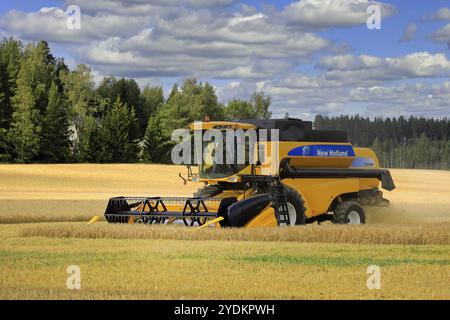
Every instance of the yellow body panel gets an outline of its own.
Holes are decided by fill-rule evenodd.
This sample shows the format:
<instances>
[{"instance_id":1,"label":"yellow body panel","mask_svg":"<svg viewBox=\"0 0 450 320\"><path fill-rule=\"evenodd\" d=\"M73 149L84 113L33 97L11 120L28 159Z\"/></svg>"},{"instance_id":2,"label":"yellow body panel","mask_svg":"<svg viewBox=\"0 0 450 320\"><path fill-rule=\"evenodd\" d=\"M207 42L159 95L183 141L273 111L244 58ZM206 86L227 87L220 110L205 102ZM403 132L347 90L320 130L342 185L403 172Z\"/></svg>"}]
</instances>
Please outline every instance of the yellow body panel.
<instances>
[{"instance_id":1,"label":"yellow body panel","mask_svg":"<svg viewBox=\"0 0 450 320\"><path fill-rule=\"evenodd\" d=\"M374 162L372 163L367 163L367 165L361 166L357 168L364 169L376 169L380 168L379 164L379 160L375 153L372 149L366 148L354 148L355 152L357 156L358 157L366 159L370 159ZM359 179L360 186L360 190L376 188L378 188L380 184L380 182L378 179L374 178L369 179L365 178L360 178L362 179Z\"/></svg>"},{"instance_id":2,"label":"yellow body panel","mask_svg":"<svg viewBox=\"0 0 450 320\"><path fill-rule=\"evenodd\" d=\"M359 186L359 180L357 179L345 178L347 179L287 179L283 180L283 184L287 185L295 189L302 197L305 202L306 212L306 217L314 217L328 212L329 207L335 198L343 194L356 192L360 191Z\"/></svg>"},{"instance_id":3,"label":"yellow body panel","mask_svg":"<svg viewBox=\"0 0 450 320\"><path fill-rule=\"evenodd\" d=\"M251 220L244 226L248 228L259 227L277 227L277 222L274 209L270 206L266 208L259 214Z\"/></svg>"}]
</instances>

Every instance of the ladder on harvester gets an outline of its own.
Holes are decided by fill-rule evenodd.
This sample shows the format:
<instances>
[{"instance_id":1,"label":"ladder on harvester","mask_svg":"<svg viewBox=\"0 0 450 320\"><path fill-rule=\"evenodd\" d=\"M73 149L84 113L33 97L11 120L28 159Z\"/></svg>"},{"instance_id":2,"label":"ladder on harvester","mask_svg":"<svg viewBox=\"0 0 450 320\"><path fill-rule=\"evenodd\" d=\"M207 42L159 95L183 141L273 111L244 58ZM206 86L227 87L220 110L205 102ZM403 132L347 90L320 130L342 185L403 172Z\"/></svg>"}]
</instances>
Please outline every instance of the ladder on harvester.
<instances>
[{"instance_id":1,"label":"ladder on harvester","mask_svg":"<svg viewBox=\"0 0 450 320\"><path fill-rule=\"evenodd\" d=\"M285 188L278 177L272 177L269 187L276 216L278 225L286 224L284 225L290 225L289 212L288 214L287 198Z\"/></svg>"},{"instance_id":2,"label":"ladder on harvester","mask_svg":"<svg viewBox=\"0 0 450 320\"><path fill-rule=\"evenodd\" d=\"M272 200L272 205L274 209L278 225L287 224L285 225L290 225L289 212L288 214L287 198L285 188L282 183L279 176L261 175L240 175L242 182L247 183L261 183L267 185L268 189L267 191L270 195Z\"/></svg>"}]
</instances>

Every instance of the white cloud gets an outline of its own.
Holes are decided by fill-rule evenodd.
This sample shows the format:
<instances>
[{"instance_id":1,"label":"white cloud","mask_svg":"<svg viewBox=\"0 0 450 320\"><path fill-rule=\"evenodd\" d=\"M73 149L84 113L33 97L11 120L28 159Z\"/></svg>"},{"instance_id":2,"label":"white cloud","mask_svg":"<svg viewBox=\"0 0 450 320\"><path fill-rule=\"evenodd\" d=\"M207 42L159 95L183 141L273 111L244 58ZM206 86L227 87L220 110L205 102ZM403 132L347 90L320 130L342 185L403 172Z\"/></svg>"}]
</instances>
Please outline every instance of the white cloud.
<instances>
[{"instance_id":1,"label":"white cloud","mask_svg":"<svg viewBox=\"0 0 450 320\"><path fill-rule=\"evenodd\" d=\"M125 38L119 37L109 38L79 49L79 54L82 59L101 68L107 68L120 75L127 71L130 76L150 76L156 74L160 76L188 76L226 78L257 78L270 77L279 72L284 72L305 61L313 54L330 47L330 42L314 34L291 30L282 25L274 23L266 16L259 13L254 15L246 16L240 14L216 16L208 10L182 12L171 19L157 19L151 28L145 28L135 35Z\"/></svg>"},{"instance_id":2,"label":"white cloud","mask_svg":"<svg viewBox=\"0 0 450 320\"><path fill-rule=\"evenodd\" d=\"M432 34L431 37L433 40L439 43L443 43L448 45L450 49L450 23L446 25Z\"/></svg>"},{"instance_id":3,"label":"white cloud","mask_svg":"<svg viewBox=\"0 0 450 320\"><path fill-rule=\"evenodd\" d=\"M352 106L366 115L386 115L413 114L424 115L428 112L439 116L448 115L450 108L450 80L440 84L429 84L427 80L449 75L450 69L450 62L444 54L431 54L427 52L418 52L403 56L392 58L381 58L364 55L358 56L346 55L323 57L317 65L319 73L315 75L309 75L301 73L291 73L274 80L260 82L258 87L256 82L249 82L241 83L239 87L225 86L220 93L222 97L232 97L247 98L254 90L260 90L271 96L273 100L273 111L275 116L283 116L287 111L291 116L312 115L318 113L324 113L335 114L352 112ZM414 84L406 84L401 80L421 79L426 82Z\"/></svg>"},{"instance_id":4,"label":"white cloud","mask_svg":"<svg viewBox=\"0 0 450 320\"><path fill-rule=\"evenodd\" d=\"M412 114L422 116L449 116L450 86L450 80L440 84L424 82L412 84L385 84L361 87L355 85L347 86L309 86L285 87L285 81L265 83L261 91L272 97L272 105L271 110L275 117L283 117L286 112L295 117L312 117L316 113L336 115L344 113L354 113L355 108L359 114L367 116L394 116ZM251 82L245 82L235 89L229 85L222 88L218 93L223 101L235 97L246 99L257 89L256 84Z\"/></svg>"},{"instance_id":5,"label":"white cloud","mask_svg":"<svg viewBox=\"0 0 450 320\"><path fill-rule=\"evenodd\" d=\"M302 0L290 4L285 8L282 14L289 24L314 29L323 29L335 27L348 27L360 24L365 24L368 18L367 9L368 5L379 5L382 19L393 15L396 11L394 6L377 1L359 0Z\"/></svg>"},{"instance_id":6,"label":"white cloud","mask_svg":"<svg viewBox=\"0 0 450 320\"><path fill-rule=\"evenodd\" d=\"M348 54L322 58L317 65L318 68L324 70L323 77L329 80L357 83L365 82L372 83L378 81L383 81L430 77L448 76L450 73L450 63L445 54L440 53L436 54L432 54L427 52L416 52L401 57L389 58L381 58L365 55L355 56Z\"/></svg>"},{"instance_id":7,"label":"white cloud","mask_svg":"<svg viewBox=\"0 0 450 320\"><path fill-rule=\"evenodd\" d=\"M177 77L190 76L220 78L265 78L281 72L285 72L299 64L308 60L313 54L331 47L331 42L313 33L290 29L280 21L260 12L250 12L247 7L246 12L221 10L205 8L207 2L201 1L187 0L181 3L157 1L122 0L114 2L107 0L96 1L76 0L75 4L80 5L82 11L81 30L69 30L66 26L67 15L61 8L44 8L37 12L28 13L17 11L10 11L0 18L0 26L12 34L27 40L46 40L53 43L77 45L71 49L78 58L103 73L121 76L142 77L164 76ZM233 1L215 0L209 7L229 4ZM149 13L135 16L129 14L139 9ZM156 12L151 12L150 8L157 8ZM119 13L119 7L124 11ZM89 9L86 14L85 6Z\"/></svg>"},{"instance_id":8,"label":"white cloud","mask_svg":"<svg viewBox=\"0 0 450 320\"><path fill-rule=\"evenodd\" d=\"M242 14L237 14L234 18L230 19L229 24L230 26L234 26L241 23L249 22L254 21L258 19L266 19L267 17L267 16L259 12L252 15L246 16L240 15Z\"/></svg>"},{"instance_id":9,"label":"white cloud","mask_svg":"<svg viewBox=\"0 0 450 320\"><path fill-rule=\"evenodd\" d=\"M445 54L441 53L437 54L431 54L427 52L419 52L417 53L409 54L403 57L397 58L386 58L393 75L397 74L401 77L402 76L410 78L419 77L433 77L442 75L447 76L449 75L450 67L450 63Z\"/></svg>"},{"instance_id":10,"label":"white cloud","mask_svg":"<svg viewBox=\"0 0 450 320\"><path fill-rule=\"evenodd\" d=\"M441 81L450 74L450 63L445 53L414 52L400 57L383 58L372 55L353 55L345 43L334 43L317 32L330 28L347 27L365 23L367 18L366 6L375 3L381 6L383 19L395 13L395 7L383 3L364 0L303 0L291 3L281 11L265 7L261 10L245 4L238 5L232 0L116 0L60 0L63 5L78 4L83 12L81 31L66 29L66 16L63 8L44 8L37 12L11 11L0 17L0 28L8 35L15 35L25 40L47 40L61 52L68 51L73 57L69 63L87 63L93 70L97 82L105 75L132 77L141 85L167 83L191 76L212 81L222 102L235 98L247 99L255 91L262 91L272 97L274 116L283 116L287 112L293 116L309 117L316 113L332 113L350 112L352 106L369 113L420 113L449 114L450 82L430 85L429 79ZM434 41L450 43L450 25L434 33ZM405 30L404 40L413 39L416 30L411 23ZM440 11L439 18L444 19L446 11ZM305 65L308 72L300 72ZM316 53L322 56L317 62Z\"/></svg>"},{"instance_id":11,"label":"white cloud","mask_svg":"<svg viewBox=\"0 0 450 320\"><path fill-rule=\"evenodd\" d=\"M14 10L8 12L0 18L0 27L8 31L12 34L28 40L39 40L44 39L50 42L61 43L77 43L82 44L88 41L104 39L113 36L129 36L140 30L146 25L147 21L146 17L131 17L109 14L99 13L94 16L86 15L82 15L81 24L81 29L77 30L72 30L67 27L67 15L63 9L51 7L53 8L43 8L37 12L26 13Z\"/></svg>"},{"instance_id":12,"label":"white cloud","mask_svg":"<svg viewBox=\"0 0 450 320\"><path fill-rule=\"evenodd\" d=\"M450 9L445 7L443 8L441 8L434 13L429 15L424 16L424 20L435 21L446 20L450 20Z\"/></svg>"},{"instance_id":13,"label":"white cloud","mask_svg":"<svg viewBox=\"0 0 450 320\"><path fill-rule=\"evenodd\" d=\"M104 12L132 16L138 16L142 15L149 16L156 16L167 15L178 11L180 7L190 7L195 9L204 8L221 8L229 6L236 2L238 0L94 0L63 0L65 6L74 5L78 5L84 13L91 14L99 12Z\"/></svg>"},{"instance_id":14,"label":"white cloud","mask_svg":"<svg viewBox=\"0 0 450 320\"><path fill-rule=\"evenodd\" d=\"M417 30L417 25L414 23L410 23L405 27L404 32L400 40L400 41L405 42L412 41L415 37Z\"/></svg>"},{"instance_id":15,"label":"white cloud","mask_svg":"<svg viewBox=\"0 0 450 320\"><path fill-rule=\"evenodd\" d=\"M236 2L238 0L187 0L186 3L196 8L201 7L225 7L230 5Z\"/></svg>"},{"instance_id":16,"label":"white cloud","mask_svg":"<svg viewBox=\"0 0 450 320\"><path fill-rule=\"evenodd\" d=\"M413 114L425 116L433 115L438 116L448 116L450 93L450 82L447 81L441 84L430 84L426 83L406 84L395 86L387 86L363 88L358 88L351 91L351 99L356 102L365 103L368 109L379 114L388 114L392 115L405 114Z\"/></svg>"}]
</instances>

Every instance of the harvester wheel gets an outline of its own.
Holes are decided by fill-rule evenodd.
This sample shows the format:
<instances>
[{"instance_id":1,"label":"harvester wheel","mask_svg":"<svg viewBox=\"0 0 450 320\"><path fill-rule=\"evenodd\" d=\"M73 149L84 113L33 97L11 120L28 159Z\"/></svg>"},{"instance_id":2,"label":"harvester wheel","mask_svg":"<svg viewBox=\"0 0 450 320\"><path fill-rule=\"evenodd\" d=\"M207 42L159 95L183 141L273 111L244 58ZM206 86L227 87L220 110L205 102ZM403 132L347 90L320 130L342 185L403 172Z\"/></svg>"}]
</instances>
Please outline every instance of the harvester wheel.
<instances>
[{"instance_id":1,"label":"harvester wheel","mask_svg":"<svg viewBox=\"0 0 450 320\"><path fill-rule=\"evenodd\" d=\"M355 201L343 201L345 202L338 203L335 207L333 211L332 222L336 224L365 224L365 214L363 209L359 203Z\"/></svg>"},{"instance_id":2,"label":"harvester wheel","mask_svg":"<svg viewBox=\"0 0 450 320\"><path fill-rule=\"evenodd\" d=\"M289 213L290 225L300 225L305 224L305 215L306 209L304 205L304 201L296 190L292 188L285 186L285 190L287 199L288 213Z\"/></svg>"}]
</instances>

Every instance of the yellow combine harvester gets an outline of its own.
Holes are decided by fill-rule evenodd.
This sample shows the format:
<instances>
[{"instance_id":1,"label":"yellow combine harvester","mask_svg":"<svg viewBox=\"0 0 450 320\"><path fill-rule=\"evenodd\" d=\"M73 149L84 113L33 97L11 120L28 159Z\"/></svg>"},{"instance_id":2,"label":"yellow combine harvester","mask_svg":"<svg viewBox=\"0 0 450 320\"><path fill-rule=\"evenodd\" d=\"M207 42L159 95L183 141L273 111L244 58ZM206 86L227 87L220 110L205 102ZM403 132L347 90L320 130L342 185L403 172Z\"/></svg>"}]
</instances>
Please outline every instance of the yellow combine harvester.
<instances>
[{"instance_id":1,"label":"yellow combine harvester","mask_svg":"<svg viewBox=\"0 0 450 320\"><path fill-rule=\"evenodd\" d=\"M247 140L243 144L246 154L244 163L239 162L236 154L232 163L224 164L201 161L198 165L198 173L193 173L192 166L188 165L188 176L185 181L205 182L205 186L189 198L161 197L119 197L110 199L105 214L107 221L113 223L126 223L165 224L181 222L189 226L244 227L264 227L284 225L295 225L330 220L334 223L345 224L365 224L365 215L363 206L370 205L388 206L390 202L383 197L378 185L390 191L396 188L388 170L379 168L379 162L375 153L370 149L353 147L349 141L345 132L335 131L313 130L311 122L297 119L272 119L270 120L241 120L230 122L203 122L190 125L192 134L213 130L220 132L225 136L226 132L252 130L259 132L264 129L278 135L276 140L271 138L259 139L252 144ZM212 142L201 142L201 154L214 159L217 145ZM234 147L240 143L233 140Z\"/></svg>"}]
</instances>

